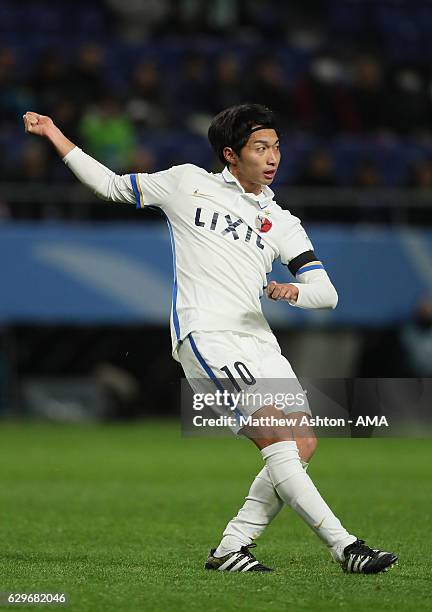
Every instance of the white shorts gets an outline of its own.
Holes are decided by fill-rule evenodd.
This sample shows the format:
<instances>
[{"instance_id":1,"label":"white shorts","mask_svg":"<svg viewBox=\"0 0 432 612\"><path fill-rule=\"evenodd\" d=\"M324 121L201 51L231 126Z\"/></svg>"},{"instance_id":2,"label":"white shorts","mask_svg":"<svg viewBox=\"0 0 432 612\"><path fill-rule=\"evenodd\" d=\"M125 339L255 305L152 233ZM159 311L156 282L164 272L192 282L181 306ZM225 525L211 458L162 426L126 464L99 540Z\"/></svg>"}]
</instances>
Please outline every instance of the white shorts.
<instances>
[{"instance_id":1,"label":"white shorts","mask_svg":"<svg viewBox=\"0 0 432 612\"><path fill-rule=\"evenodd\" d=\"M194 393L206 393L211 389L228 387L237 394L236 406L213 406L212 410L219 416L230 416L229 426L236 435L242 427L240 416L247 417L266 405L276 405L284 415L297 412L311 413L306 396L288 360L282 355L278 344L265 341L253 335L229 331L194 331L183 341L178 350L178 356L186 377Z\"/></svg>"}]
</instances>

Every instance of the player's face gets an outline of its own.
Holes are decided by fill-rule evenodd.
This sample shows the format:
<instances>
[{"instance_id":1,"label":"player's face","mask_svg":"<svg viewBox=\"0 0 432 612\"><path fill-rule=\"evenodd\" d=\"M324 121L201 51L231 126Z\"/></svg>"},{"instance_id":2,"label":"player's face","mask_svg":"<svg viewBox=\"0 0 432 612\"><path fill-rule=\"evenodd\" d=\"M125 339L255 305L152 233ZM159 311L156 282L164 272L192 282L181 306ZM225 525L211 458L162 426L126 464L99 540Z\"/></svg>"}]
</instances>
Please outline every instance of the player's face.
<instances>
[{"instance_id":1,"label":"player's face","mask_svg":"<svg viewBox=\"0 0 432 612\"><path fill-rule=\"evenodd\" d=\"M273 181L279 165L281 156L280 152L278 135L274 129L269 129L263 128L252 133L248 141L241 151L239 156L233 152L230 160L230 171L235 176L246 191L258 194L261 190L262 185L270 185Z\"/></svg>"}]
</instances>

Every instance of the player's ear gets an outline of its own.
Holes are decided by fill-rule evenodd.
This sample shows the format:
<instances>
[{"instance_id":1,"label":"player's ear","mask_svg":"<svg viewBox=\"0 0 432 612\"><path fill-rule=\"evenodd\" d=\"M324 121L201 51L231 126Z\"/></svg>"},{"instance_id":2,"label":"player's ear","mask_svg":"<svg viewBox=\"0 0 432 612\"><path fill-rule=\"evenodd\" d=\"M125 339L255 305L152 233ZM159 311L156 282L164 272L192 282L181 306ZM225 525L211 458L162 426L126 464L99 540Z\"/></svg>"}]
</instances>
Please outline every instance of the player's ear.
<instances>
[{"instance_id":1,"label":"player's ear","mask_svg":"<svg viewBox=\"0 0 432 612\"><path fill-rule=\"evenodd\" d=\"M236 154L231 147L225 147L223 150L223 154L227 163L227 164L234 165L236 164L237 156Z\"/></svg>"}]
</instances>

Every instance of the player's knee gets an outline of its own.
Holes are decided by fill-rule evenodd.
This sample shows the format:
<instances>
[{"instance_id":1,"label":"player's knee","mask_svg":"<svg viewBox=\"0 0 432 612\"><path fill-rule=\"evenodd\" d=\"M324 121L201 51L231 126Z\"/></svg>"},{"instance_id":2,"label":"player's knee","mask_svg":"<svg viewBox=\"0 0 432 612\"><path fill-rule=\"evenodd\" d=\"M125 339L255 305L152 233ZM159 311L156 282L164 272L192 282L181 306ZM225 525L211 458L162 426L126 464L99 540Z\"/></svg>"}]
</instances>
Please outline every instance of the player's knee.
<instances>
[{"instance_id":1,"label":"player's knee","mask_svg":"<svg viewBox=\"0 0 432 612\"><path fill-rule=\"evenodd\" d=\"M260 450L272 444L284 441L294 441L294 437L290 428L282 428L264 427L266 428L258 427L246 428L242 430L242 434L249 438Z\"/></svg>"},{"instance_id":2,"label":"player's knee","mask_svg":"<svg viewBox=\"0 0 432 612\"><path fill-rule=\"evenodd\" d=\"M318 443L316 437L306 437L302 438L297 438L296 441L299 452L300 457L304 462L309 462L316 450Z\"/></svg>"}]
</instances>

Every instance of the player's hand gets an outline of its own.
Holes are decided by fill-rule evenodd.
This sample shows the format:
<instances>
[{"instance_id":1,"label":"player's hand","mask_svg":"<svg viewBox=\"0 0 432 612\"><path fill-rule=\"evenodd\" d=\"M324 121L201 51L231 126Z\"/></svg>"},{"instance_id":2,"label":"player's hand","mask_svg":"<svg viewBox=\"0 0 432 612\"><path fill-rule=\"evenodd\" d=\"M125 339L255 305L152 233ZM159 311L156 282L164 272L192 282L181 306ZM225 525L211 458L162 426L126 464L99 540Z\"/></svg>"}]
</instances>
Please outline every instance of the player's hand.
<instances>
[{"instance_id":1,"label":"player's hand","mask_svg":"<svg viewBox=\"0 0 432 612\"><path fill-rule=\"evenodd\" d=\"M272 281L267 285L266 291L267 297L275 301L280 300L292 301L296 302L299 292L298 287L292 284L288 283L279 283Z\"/></svg>"},{"instance_id":2,"label":"player's hand","mask_svg":"<svg viewBox=\"0 0 432 612\"><path fill-rule=\"evenodd\" d=\"M35 112L29 111L23 115L23 119L26 133L28 133L40 136L47 136L49 131L55 126L51 118L47 116L41 115Z\"/></svg>"}]
</instances>

